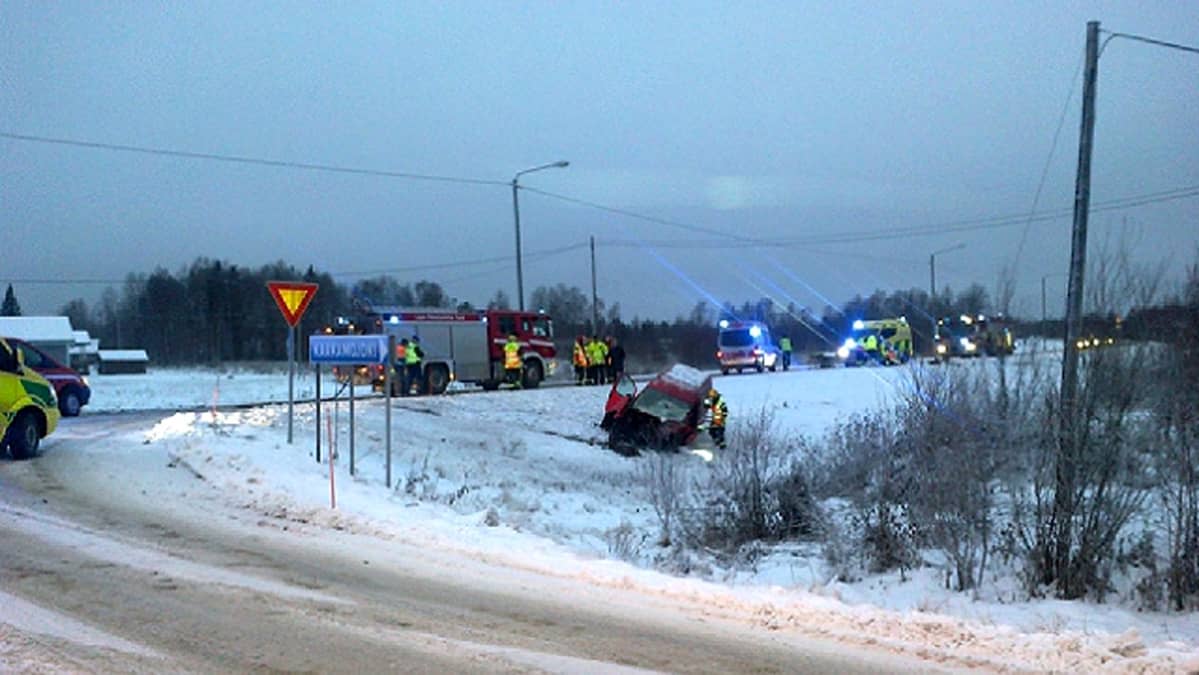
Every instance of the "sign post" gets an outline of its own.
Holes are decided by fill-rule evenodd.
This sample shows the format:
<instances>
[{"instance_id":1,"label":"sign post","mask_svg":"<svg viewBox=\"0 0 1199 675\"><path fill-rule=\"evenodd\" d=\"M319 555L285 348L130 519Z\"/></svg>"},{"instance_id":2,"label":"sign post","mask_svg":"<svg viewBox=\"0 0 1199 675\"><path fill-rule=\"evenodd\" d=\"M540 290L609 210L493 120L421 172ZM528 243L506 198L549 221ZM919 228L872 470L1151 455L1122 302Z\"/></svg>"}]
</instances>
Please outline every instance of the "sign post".
<instances>
[{"instance_id":1,"label":"sign post","mask_svg":"<svg viewBox=\"0 0 1199 675\"><path fill-rule=\"evenodd\" d=\"M350 336L328 335L314 335L309 338L309 360L316 369L319 414L319 395L320 369L322 365L384 365L385 380L386 450L386 461L387 481L390 488L391 470L391 445L390 422L391 394L389 370L394 349L394 336L374 335L354 335ZM353 383L351 379L351 402L350 431L351 465L354 461L354 440ZM316 432L317 462L320 462L320 425L318 416Z\"/></svg>"},{"instance_id":2,"label":"sign post","mask_svg":"<svg viewBox=\"0 0 1199 675\"><path fill-rule=\"evenodd\" d=\"M295 355L298 323L311 302L319 286L315 283L299 282L267 281L267 288L276 303L289 327L287 346L289 365L288 402L288 432L287 441L290 445L293 441L294 415L294 385L296 366Z\"/></svg>"}]
</instances>

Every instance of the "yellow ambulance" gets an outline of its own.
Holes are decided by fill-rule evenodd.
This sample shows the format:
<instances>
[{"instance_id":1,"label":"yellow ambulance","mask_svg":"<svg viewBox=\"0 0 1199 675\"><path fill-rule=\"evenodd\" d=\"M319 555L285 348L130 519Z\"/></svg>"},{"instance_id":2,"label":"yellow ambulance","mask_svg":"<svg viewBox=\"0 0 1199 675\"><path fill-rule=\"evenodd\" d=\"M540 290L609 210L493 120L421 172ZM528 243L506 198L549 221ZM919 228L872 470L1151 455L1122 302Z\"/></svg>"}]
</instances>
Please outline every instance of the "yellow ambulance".
<instances>
[{"instance_id":1,"label":"yellow ambulance","mask_svg":"<svg viewBox=\"0 0 1199 675\"><path fill-rule=\"evenodd\" d=\"M22 356L4 338L0 338L0 453L7 449L15 459L26 459L37 455L41 440L54 431L60 416L52 387L49 382L30 368L25 367Z\"/></svg>"}]
</instances>

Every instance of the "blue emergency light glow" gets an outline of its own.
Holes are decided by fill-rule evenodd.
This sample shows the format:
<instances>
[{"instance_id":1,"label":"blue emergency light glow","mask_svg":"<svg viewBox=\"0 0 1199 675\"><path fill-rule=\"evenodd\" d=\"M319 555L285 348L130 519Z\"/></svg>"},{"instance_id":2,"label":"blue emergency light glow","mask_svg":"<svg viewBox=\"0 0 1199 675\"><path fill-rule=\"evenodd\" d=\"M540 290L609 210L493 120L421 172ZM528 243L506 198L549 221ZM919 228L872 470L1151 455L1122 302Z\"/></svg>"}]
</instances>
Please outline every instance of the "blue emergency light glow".
<instances>
[{"instance_id":1,"label":"blue emergency light glow","mask_svg":"<svg viewBox=\"0 0 1199 675\"><path fill-rule=\"evenodd\" d=\"M853 330L860 330L864 329L864 323L861 319L853 321Z\"/></svg>"},{"instance_id":2,"label":"blue emergency light glow","mask_svg":"<svg viewBox=\"0 0 1199 675\"><path fill-rule=\"evenodd\" d=\"M723 329L724 329L728 328L729 324L728 320L723 319L719 321L719 327Z\"/></svg>"},{"instance_id":3,"label":"blue emergency light glow","mask_svg":"<svg viewBox=\"0 0 1199 675\"><path fill-rule=\"evenodd\" d=\"M760 326L752 326L749 331L750 335L755 338L760 337L762 332Z\"/></svg>"},{"instance_id":4,"label":"blue emergency light glow","mask_svg":"<svg viewBox=\"0 0 1199 675\"><path fill-rule=\"evenodd\" d=\"M389 318L389 323L393 324L397 324L399 323L399 319L397 315L391 315Z\"/></svg>"}]
</instances>

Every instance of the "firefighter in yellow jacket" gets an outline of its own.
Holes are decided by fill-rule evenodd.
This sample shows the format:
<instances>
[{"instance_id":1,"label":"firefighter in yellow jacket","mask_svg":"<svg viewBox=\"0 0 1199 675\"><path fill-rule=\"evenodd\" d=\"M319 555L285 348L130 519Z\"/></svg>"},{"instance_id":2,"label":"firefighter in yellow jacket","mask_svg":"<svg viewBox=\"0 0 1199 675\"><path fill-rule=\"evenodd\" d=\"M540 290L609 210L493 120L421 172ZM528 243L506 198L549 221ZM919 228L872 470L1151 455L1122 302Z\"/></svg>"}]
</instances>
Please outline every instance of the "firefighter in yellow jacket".
<instances>
[{"instance_id":1,"label":"firefighter in yellow jacket","mask_svg":"<svg viewBox=\"0 0 1199 675\"><path fill-rule=\"evenodd\" d=\"M607 346L600 340L598 335L594 335L586 348L588 360L588 379L593 384L604 384L604 370L606 369L607 353Z\"/></svg>"},{"instance_id":2,"label":"firefighter in yellow jacket","mask_svg":"<svg viewBox=\"0 0 1199 675\"><path fill-rule=\"evenodd\" d=\"M711 388L704 402L710 416L709 427L709 434L718 448L725 449L726 445L725 436L725 430L728 414L728 407L717 389Z\"/></svg>"},{"instance_id":3,"label":"firefighter in yellow jacket","mask_svg":"<svg viewBox=\"0 0 1199 675\"><path fill-rule=\"evenodd\" d=\"M579 335L576 340L573 346L572 362L573 362L576 385L581 385L585 382L588 363L588 358L584 335Z\"/></svg>"},{"instance_id":4,"label":"firefighter in yellow jacket","mask_svg":"<svg viewBox=\"0 0 1199 675\"><path fill-rule=\"evenodd\" d=\"M522 362L520 354L520 345L515 335L510 334L503 348L504 352L504 361L505 379L518 388L522 387Z\"/></svg>"}]
</instances>

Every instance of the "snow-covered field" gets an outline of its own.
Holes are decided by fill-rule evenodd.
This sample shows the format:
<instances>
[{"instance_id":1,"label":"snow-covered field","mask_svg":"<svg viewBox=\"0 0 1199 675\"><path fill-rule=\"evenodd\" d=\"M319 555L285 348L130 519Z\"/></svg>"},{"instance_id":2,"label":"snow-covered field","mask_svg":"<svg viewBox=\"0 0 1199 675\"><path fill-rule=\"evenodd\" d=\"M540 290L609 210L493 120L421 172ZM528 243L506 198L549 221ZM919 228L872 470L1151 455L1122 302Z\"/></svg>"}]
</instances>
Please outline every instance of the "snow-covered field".
<instances>
[{"instance_id":1,"label":"snow-covered field","mask_svg":"<svg viewBox=\"0 0 1199 675\"><path fill-rule=\"evenodd\" d=\"M566 387L395 400L392 415L392 487L385 483L384 407L380 398L357 401L354 476L349 475L350 445L347 402L325 403L320 432L324 459L332 430L338 453L335 469L336 510L330 508L329 465L315 462L314 405L296 405L295 443L287 444L287 405L211 411L212 406L287 400L287 374L154 369L145 376L92 376L93 399L84 416L99 416L106 411L163 410L138 433L116 433L91 452L121 453L131 461L177 461L199 473L235 506L317 527L346 529L467 553L502 565L666 595L705 599L716 612L773 627L790 626L807 633L934 657L952 652L963 663L1031 670L1199 671L1199 615L1139 613L1114 604L1019 600L1010 577L989 578L975 596L945 591L942 571L930 566L907 575L868 575L853 585L834 582L817 545L794 545L776 550L749 568L725 568L709 557L693 556L683 566L655 544L659 528L643 476L652 457L624 458L603 447L598 424L608 389ZM818 436L843 414L888 402L903 380L905 368L796 371L715 378L731 407L731 426L764 409L782 431ZM708 470L701 457L684 453L668 457L687 473ZM296 398L312 396L313 376L304 372L297 381ZM55 453L54 437L47 440L43 452Z\"/></svg>"}]
</instances>

